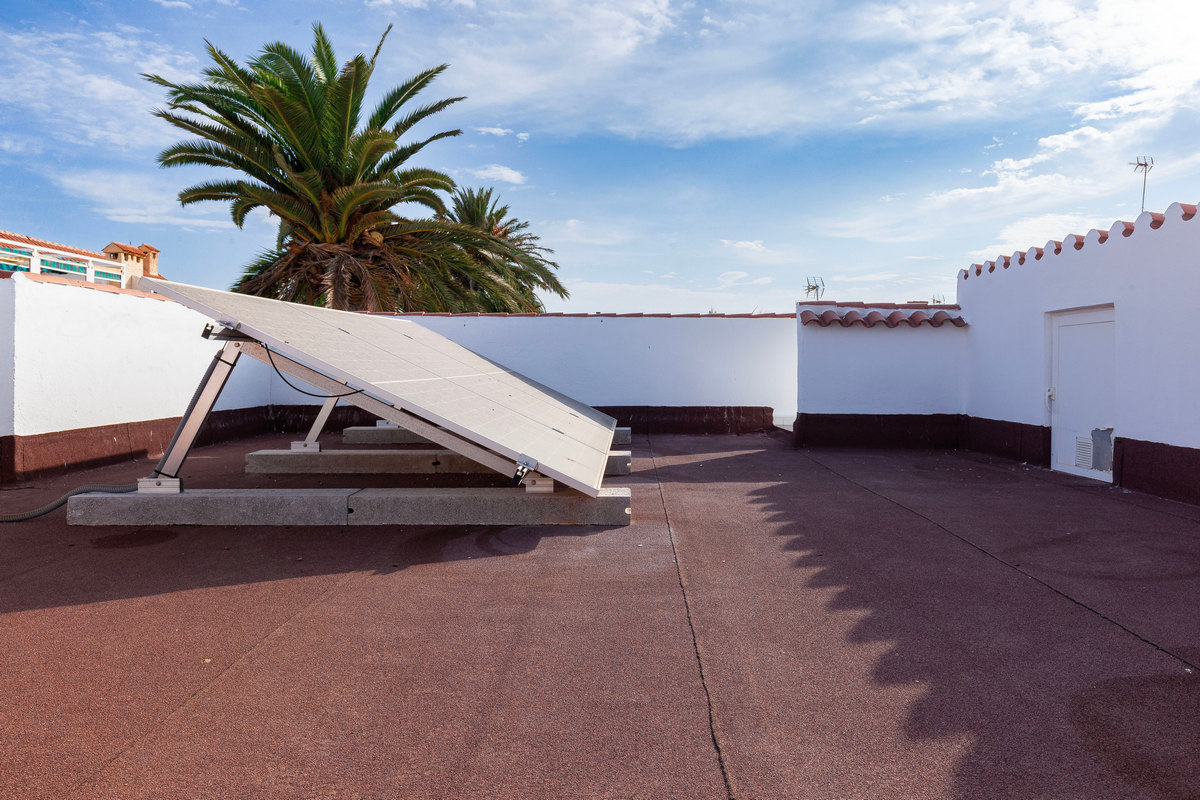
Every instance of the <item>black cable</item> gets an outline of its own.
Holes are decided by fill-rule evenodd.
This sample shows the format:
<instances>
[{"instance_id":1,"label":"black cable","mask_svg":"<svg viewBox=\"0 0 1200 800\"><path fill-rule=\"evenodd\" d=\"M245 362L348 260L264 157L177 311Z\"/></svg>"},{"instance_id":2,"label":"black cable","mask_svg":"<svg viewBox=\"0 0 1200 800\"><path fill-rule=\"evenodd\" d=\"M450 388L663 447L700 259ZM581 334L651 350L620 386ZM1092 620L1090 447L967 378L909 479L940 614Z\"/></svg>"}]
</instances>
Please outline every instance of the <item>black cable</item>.
<instances>
[{"instance_id":1,"label":"black cable","mask_svg":"<svg viewBox=\"0 0 1200 800\"><path fill-rule=\"evenodd\" d=\"M72 490L55 500L39 508L29 511L11 515L0 515L0 523L25 521L42 516L55 510L65 504L70 497L85 493L130 493L138 490L137 483L129 485L85 485Z\"/></svg>"},{"instance_id":2,"label":"black cable","mask_svg":"<svg viewBox=\"0 0 1200 800\"><path fill-rule=\"evenodd\" d=\"M271 351L267 345L263 344L263 348L268 356L269 363L282 380L290 387L296 391L308 396L325 399L345 397L364 392L363 388L345 393L328 395L314 393L301 389L290 382L282 372L278 368L273 360Z\"/></svg>"}]
</instances>

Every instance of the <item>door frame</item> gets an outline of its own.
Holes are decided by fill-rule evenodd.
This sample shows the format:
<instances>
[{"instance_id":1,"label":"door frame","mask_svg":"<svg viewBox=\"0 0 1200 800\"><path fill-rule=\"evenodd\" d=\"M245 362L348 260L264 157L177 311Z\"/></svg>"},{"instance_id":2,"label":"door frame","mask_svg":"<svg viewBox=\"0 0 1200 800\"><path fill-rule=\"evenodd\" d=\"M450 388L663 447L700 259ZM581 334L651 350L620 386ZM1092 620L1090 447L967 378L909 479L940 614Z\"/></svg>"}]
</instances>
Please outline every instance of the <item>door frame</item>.
<instances>
[{"instance_id":1,"label":"door frame","mask_svg":"<svg viewBox=\"0 0 1200 800\"><path fill-rule=\"evenodd\" d=\"M1070 463L1061 464L1057 461L1055 445L1058 440L1055 433L1058 414L1056 401L1051 398L1051 392L1057 388L1059 363L1058 349L1060 342L1059 329L1064 326L1108 323L1114 325L1113 362L1113 395L1114 415L1116 404L1115 389L1116 379L1115 304L1105 304L1083 307L1063 309L1046 312L1047 346L1047 387L1046 391L1047 423L1051 430L1050 465L1052 470L1111 483L1113 482L1113 471L1102 471L1077 467ZM1114 440L1116 436L1116 421L1114 417Z\"/></svg>"}]
</instances>

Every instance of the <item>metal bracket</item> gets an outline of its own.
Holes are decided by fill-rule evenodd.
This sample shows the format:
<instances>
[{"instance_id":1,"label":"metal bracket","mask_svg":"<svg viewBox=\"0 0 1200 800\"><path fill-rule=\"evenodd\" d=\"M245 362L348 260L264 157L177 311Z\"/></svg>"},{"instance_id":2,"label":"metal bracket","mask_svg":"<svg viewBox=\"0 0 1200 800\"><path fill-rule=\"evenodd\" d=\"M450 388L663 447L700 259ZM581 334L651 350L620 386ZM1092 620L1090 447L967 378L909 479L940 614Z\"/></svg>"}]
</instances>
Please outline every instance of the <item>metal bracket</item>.
<instances>
[{"instance_id":1,"label":"metal bracket","mask_svg":"<svg viewBox=\"0 0 1200 800\"><path fill-rule=\"evenodd\" d=\"M512 486L520 486L522 481L530 470L536 470L538 463L535 459L523 455L518 458L515 472L512 479Z\"/></svg>"},{"instance_id":2,"label":"metal bracket","mask_svg":"<svg viewBox=\"0 0 1200 800\"><path fill-rule=\"evenodd\" d=\"M255 341L253 338L243 334L234 327L230 327L227 323L219 323L224 326L219 330L215 329L212 324L206 324L201 333L202 338L218 341Z\"/></svg>"},{"instance_id":3,"label":"metal bracket","mask_svg":"<svg viewBox=\"0 0 1200 800\"><path fill-rule=\"evenodd\" d=\"M169 478L161 476L151 476L143 478L137 480L137 494L178 494L183 491L182 480L178 478Z\"/></svg>"},{"instance_id":4,"label":"metal bracket","mask_svg":"<svg viewBox=\"0 0 1200 800\"><path fill-rule=\"evenodd\" d=\"M545 476L533 472L524 479L525 492L530 493L553 493L555 489L555 484L554 480Z\"/></svg>"}]
</instances>

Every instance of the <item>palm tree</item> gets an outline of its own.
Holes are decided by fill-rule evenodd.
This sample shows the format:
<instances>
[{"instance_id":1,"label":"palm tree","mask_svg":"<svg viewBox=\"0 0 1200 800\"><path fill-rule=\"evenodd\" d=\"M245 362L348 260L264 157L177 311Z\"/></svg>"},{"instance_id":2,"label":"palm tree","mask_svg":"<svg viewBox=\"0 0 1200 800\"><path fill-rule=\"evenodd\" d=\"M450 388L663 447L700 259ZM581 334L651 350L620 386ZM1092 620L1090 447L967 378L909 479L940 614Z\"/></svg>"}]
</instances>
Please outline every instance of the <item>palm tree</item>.
<instances>
[{"instance_id":1,"label":"palm tree","mask_svg":"<svg viewBox=\"0 0 1200 800\"><path fill-rule=\"evenodd\" d=\"M561 297L568 297L567 291L554 275L559 265L547 258L553 251L540 245L540 238L527 230L530 223L509 216L510 207L499 205L499 199L493 197L493 189L477 189L458 187L452 197L452 207L443 217L448 220L478 230L507 243L515 252L502 253L492 249L464 247L474 261L513 288L520 294L529 311L543 311L544 307L535 292L540 290L553 292ZM482 293L479 299L482 304L489 305L492 299ZM468 281L467 286L476 292L476 287ZM488 308L487 310L503 311L507 308Z\"/></svg>"},{"instance_id":2,"label":"palm tree","mask_svg":"<svg viewBox=\"0 0 1200 800\"><path fill-rule=\"evenodd\" d=\"M399 142L416 124L464 98L447 98L409 110L406 105L447 67L428 69L385 94L360 128L367 86L390 26L369 60L361 53L339 67L327 36L317 23L311 57L276 41L244 67L206 41L211 63L198 84L176 84L156 75L143 76L167 90L168 106L154 115L197 137L166 148L157 159L163 167L201 164L234 170L238 176L188 187L178 194L182 206L205 201L228 202L233 220L240 228L251 210L262 207L280 220L278 246L261 254L234 286L236 291L343 309L380 310L480 310L483 303L523 310L527 300L520 290L474 257L475 252L518 261L523 256L512 244L483 231L449 221L439 192L453 191L455 182L446 174L405 164L431 142L461 134L460 130L443 131L418 141ZM406 218L392 209L411 204L432 213L432 218Z\"/></svg>"}]
</instances>

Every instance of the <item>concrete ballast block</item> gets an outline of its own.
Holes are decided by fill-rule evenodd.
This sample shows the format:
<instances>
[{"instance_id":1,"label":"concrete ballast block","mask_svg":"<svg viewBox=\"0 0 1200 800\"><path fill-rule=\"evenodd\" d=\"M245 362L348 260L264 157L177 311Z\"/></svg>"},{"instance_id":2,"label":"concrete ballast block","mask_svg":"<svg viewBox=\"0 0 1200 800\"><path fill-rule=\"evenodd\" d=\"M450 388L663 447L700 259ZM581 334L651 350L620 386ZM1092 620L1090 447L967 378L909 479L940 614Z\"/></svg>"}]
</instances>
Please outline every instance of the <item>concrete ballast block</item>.
<instances>
[{"instance_id":1,"label":"concrete ballast block","mask_svg":"<svg viewBox=\"0 0 1200 800\"><path fill-rule=\"evenodd\" d=\"M415 444L428 443L425 439L406 429L398 427L379 427L355 426L343 429L343 441L347 444ZM631 445L631 433L629 427L617 427L614 432L613 445Z\"/></svg>"},{"instance_id":2,"label":"concrete ballast block","mask_svg":"<svg viewBox=\"0 0 1200 800\"><path fill-rule=\"evenodd\" d=\"M600 489L600 497L592 498L577 492L562 489L550 494L527 493L522 488L477 488L365 489L350 497L350 525L592 525L623 526L631 523L631 490L625 487Z\"/></svg>"},{"instance_id":3,"label":"concrete ballast block","mask_svg":"<svg viewBox=\"0 0 1200 800\"><path fill-rule=\"evenodd\" d=\"M102 526L190 525L195 526L250 526L443 525L594 525L621 526L630 524L631 493L629 488L602 488L596 499L565 488L549 494L526 493L522 488L496 488L368 489L193 489L176 494L84 494L69 498L67 520L71 525Z\"/></svg>"},{"instance_id":4,"label":"concrete ballast block","mask_svg":"<svg viewBox=\"0 0 1200 800\"><path fill-rule=\"evenodd\" d=\"M487 468L462 455L444 449L409 449L402 450L265 450L249 453L246 457L246 472L256 474L469 474L490 472ZM605 476L631 474L631 453L627 451L611 451L608 457Z\"/></svg>"},{"instance_id":5,"label":"concrete ballast block","mask_svg":"<svg viewBox=\"0 0 1200 800\"><path fill-rule=\"evenodd\" d=\"M68 499L68 524L97 526L110 525L190 525L212 526L265 525L273 526L296 525L343 526L347 524L348 498L358 489L245 489L241 490L197 489L174 494L81 494Z\"/></svg>"},{"instance_id":6,"label":"concrete ballast block","mask_svg":"<svg viewBox=\"0 0 1200 800\"><path fill-rule=\"evenodd\" d=\"M427 440L411 431L403 428L395 427L375 427L357 426L344 429L343 434L343 441L347 444L430 444Z\"/></svg>"}]
</instances>

